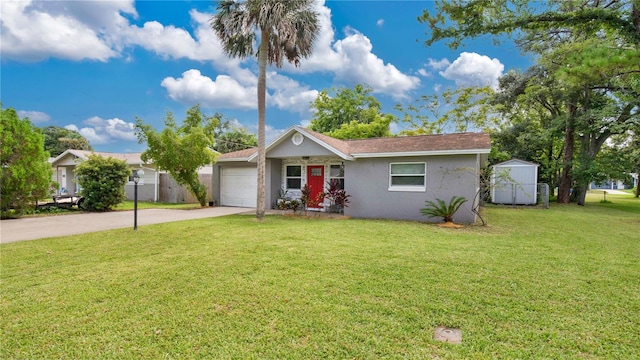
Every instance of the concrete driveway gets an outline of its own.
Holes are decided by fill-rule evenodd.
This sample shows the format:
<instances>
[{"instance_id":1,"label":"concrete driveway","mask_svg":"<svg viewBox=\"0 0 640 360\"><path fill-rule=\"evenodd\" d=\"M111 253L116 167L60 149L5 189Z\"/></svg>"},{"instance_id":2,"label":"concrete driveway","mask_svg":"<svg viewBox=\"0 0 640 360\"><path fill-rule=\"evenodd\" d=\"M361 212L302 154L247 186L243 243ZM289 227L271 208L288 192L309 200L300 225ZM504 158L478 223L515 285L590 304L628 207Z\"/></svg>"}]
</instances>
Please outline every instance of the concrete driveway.
<instances>
[{"instance_id":1,"label":"concrete driveway","mask_svg":"<svg viewBox=\"0 0 640 360\"><path fill-rule=\"evenodd\" d=\"M18 219L0 220L0 244L26 240L31 240L43 238L63 236L129 227L133 229L134 216L133 211L116 211L103 213L87 213L68 215L34 217ZM208 207L199 209L185 210L152 209L138 210L137 219L138 227L153 224L193 219L207 218L235 214L251 212L251 208L223 207Z\"/></svg>"}]
</instances>

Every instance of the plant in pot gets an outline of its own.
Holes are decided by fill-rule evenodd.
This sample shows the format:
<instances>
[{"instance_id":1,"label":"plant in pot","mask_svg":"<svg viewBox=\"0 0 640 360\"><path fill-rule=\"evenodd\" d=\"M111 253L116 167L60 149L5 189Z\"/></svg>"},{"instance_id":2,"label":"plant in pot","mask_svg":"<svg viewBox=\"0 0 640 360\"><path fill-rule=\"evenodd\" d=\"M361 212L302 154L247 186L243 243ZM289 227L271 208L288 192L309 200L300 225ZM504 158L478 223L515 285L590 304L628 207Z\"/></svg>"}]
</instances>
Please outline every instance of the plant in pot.
<instances>
[{"instance_id":1,"label":"plant in pot","mask_svg":"<svg viewBox=\"0 0 640 360\"><path fill-rule=\"evenodd\" d=\"M450 200L448 205L444 201L438 198L435 199L435 202L428 200L425 203L426 206L420 210L421 214L430 217L442 217L445 223L453 223L453 216L465 202L467 202L466 198L459 196L453 196Z\"/></svg>"},{"instance_id":2,"label":"plant in pot","mask_svg":"<svg viewBox=\"0 0 640 360\"><path fill-rule=\"evenodd\" d=\"M287 202L287 198L288 190L281 188L279 191L279 196L276 202L276 207L281 210L286 210L288 207L286 203Z\"/></svg>"}]
</instances>

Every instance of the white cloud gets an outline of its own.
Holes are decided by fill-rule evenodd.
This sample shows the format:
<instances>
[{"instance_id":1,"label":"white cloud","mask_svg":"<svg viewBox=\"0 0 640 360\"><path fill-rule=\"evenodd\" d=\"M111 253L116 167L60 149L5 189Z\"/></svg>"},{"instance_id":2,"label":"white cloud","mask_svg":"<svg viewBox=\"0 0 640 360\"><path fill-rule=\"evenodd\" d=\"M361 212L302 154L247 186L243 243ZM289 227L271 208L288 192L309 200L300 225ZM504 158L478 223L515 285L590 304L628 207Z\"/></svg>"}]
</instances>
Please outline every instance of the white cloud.
<instances>
[{"instance_id":1,"label":"white cloud","mask_svg":"<svg viewBox=\"0 0 640 360\"><path fill-rule=\"evenodd\" d=\"M380 19L378 20L377 20L376 24L378 27L382 27L384 24L384 19Z\"/></svg>"},{"instance_id":2,"label":"white cloud","mask_svg":"<svg viewBox=\"0 0 640 360\"><path fill-rule=\"evenodd\" d=\"M78 131L83 136L93 145L98 145L107 144L116 140L137 141L137 138L134 131L134 123L126 122L118 118L107 119L107 120L95 116L83 121L83 125L88 125L79 129L75 124L65 125L66 129Z\"/></svg>"},{"instance_id":3,"label":"white cloud","mask_svg":"<svg viewBox=\"0 0 640 360\"><path fill-rule=\"evenodd\" d=\"M317 1L316 10L319 14L319 20L320 28L311 57L302 61L299 69L295 70L294 65L285 65L285 70L293 72L298 71L307 73L312 72L331 72L337 81L346 82L351 85L356 84L369 84L375 92L390 95L397 99L405 98L408 92L417 88L420 84L419 78L407 75L398 70L395 66L385 62L372 52L373 46L369 38L354 29L346 28L344 38L340 40L335 40L335 33L331 20L331 10L324 5L324 1Z\"/></svg>"},{"instance_id":4,"label":"white cloud","mask_svg":"<svg viewBox=\"0 0 640 360\"><path fill-rule=\"evenodd\" d=\"M247 77L249 84L239 82L233 77L226 75L219 75L214 79L202 74L199 70L191 69L184 72L180 78L167 77L162 81L161 85L166 88L170 98L185 104L201 103L205 107L231 109L257 109L257 86L254 77ZM309 104L318 96L318 91L309 88L290 78L275 72L268 72L267 77L267 105L277 107L281 109L305 114L309 112Z\"/></svg>"},{"instance_id":5,"label":"white cloud","mask_svg":"<svg viewBox=\"0 0 640 360\"><path fill-rule=\"evenodd\" d=\"M111 33L116 27L126 21L121 13L135 14L135 10L132 5L134 1L104 2L59 2L53 1L39 2L29 1L2 1L1 6L2 17L0 21L1 26L0 49L5 58L37 61L54 57L77 61L86 59L104 61L119 55L110 45Z\"/></svg>"},{"instance_id":6,"label":"white cloud","mask_svg":"<svg viewBox=\"0 0 640 360\"><path fill-rule=\"evenodd\" d=\"M319 93L317 90L301 85L299 82L275 72L272 72L267 75L267 86L272 90L268 100L268 104L274 105L281 109L292 111L305 115L309 115L310 111L309 104L316 99Z\"/></svg>"},{"instance_id":7,"label":"white cloud","mask_svg":"<svg viewBox=\"0 0 640 360\"><path fill-rule=\"evenodd\" d=\"M492 59L486 56L475 53L462 52L459 57L444 70L439 72L441 76L447 79L452 80L459 86L490 86L494 89L498 87L498 78L501 76L505 66L496 58Z\"/></svg>"},{"instance_id":8,"label":"white cloud","mask_svg":"<svg viewBox=\"0 0 640 360\"><path fill-rule=\"evenodd\" d=\"M243 68L241 60L228 57L224 52L216 36L209 26L210 14L191 10L192 30L162 24L157 21L149 21L139 26L131 23L129 19L138 17L133 0L91 2L75 1L50 1L27 0L2 2L2 28L1 48L3 57L36 61L52 57L77 61L89 59L107 62L110 58L122 57L127 61L132 61L132 54L127 49L140 47L167 59L187 59L210 62L217 69L234 78L217 77L215 81L193 76L186 80L167 77L163 82L171 98L184 100L204 97L217 104L221 99L241 108L256 107L247 103L244 98L227 98L232 94L243 93L256 86L257 78L254 70ZM393 64L387 63L373 53L373 45L368 37L352 29L346 29L344 39L336 40L331 20L331 10L320 0L315 3L320 16L320 32L311 58L303 60L300 70L285 64L285 71L295 72L330 72L337 81L351 85L362 83L370 85L376 93L386 94L398 99L405 98L409 92L420 86L420 78L402 73ZM273 96L271 104L301 112L303 105L317 92L298 84L302 92L289 99L292 88L279 88L269 85ZM221 88L220 83L232 86L229 90ZM384 20L380 19L377 25L382 25Z\"/></svg>"},{"instance_id":9,"label":"white cloud","mask_svg":"<svg viewBox=\"0 0 640 360\"><path fill-rule=\"evenodd\" d=\"M224 75L218 75L215 80L207 76L201 74L199 70L193 69L184 72L181 78L166 77L160 84L166 88L170 97L175 100L186 104L201 103L203 106L215 108L238 109L253 109L257 108L257 89L252 86L247 87L241 84L230 76Z\"/></svg>"},{"instance_id":10,"label":"white cloud","mask_svg":"<svg viewBox=\"0 0 640 360\"><path fill-rule=\"evenodd\" d=\"M420 69L416 72L421 76L426 77L430 77L431 75L427 70L423 69Z\"/></svg>"},{"instance_id":11,"label":"white cloud","mask_svg":"<svg viewBox=\"0 0 640 360\"><path fill-rule=\"evenodd\" d=\"M21 110L16 112L18 114L20 118L28 117L33 123L39 123L46 122L50 120L50 116L47 114L42 112L36 111L27 111Z\"/></svg>"},{"instance_id":12,"label":"white cloud","mask_svg":"<svg viewBox=\"0 0 640 360\"><path fill-rule=\"evenodd\" d=\"M429 58L428 61L427 66L435 70L441 70L447 68L451 63L448 59L444 58L440 60Z\"/></svg>"}]
</instances>

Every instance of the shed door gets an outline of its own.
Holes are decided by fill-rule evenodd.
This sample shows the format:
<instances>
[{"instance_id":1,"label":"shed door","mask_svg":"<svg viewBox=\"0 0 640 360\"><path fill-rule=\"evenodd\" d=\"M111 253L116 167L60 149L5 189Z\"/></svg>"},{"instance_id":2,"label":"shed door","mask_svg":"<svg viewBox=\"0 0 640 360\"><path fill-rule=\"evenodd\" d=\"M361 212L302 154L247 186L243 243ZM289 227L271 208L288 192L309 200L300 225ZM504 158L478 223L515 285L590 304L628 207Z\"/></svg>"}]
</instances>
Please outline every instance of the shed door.
<instances>
[{"instance_id":1,"label":"shed door","mask_svg":"<svg viewBox=\"0 0 640 360\"><path fill-rule=\"evenodd\" d=\"M248 207L257 207L257 168L244 168L222 168L220 178L220 205L225 206Z\"/></svg>"}]
</instances>

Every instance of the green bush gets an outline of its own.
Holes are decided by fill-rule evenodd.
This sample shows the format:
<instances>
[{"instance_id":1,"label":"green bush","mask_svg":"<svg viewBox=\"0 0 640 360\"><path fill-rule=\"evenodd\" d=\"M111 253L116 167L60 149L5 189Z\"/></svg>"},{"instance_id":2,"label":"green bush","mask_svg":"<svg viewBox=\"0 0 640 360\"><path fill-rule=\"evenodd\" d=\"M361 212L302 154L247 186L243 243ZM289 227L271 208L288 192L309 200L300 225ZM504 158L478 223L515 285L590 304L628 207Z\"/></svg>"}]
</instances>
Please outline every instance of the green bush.
<instances>
[{"instance_id":1,"label":"green bush","mask_svg":"<svg viewBox=\"0 0 640 360\"><path fill-rule=\"evenodd\" d=\"M453 196L450 201L448 205L442 200L436 197L436 202L432 201L426 201L426 206L420 210L421 214L430 217L443 217L444 222L453 222L453 216L463 204L467 201L464 197L460 196Z\"/></svg>"},{"instance_id":2,"label":"green bush","mask_svg":"<svg viewBox=\"0 0 640 360\"><path fill-rule=\"evenodd\" d=\"M78 182L81 188L80 194L85 198L83 208L90 211L108 211L113 209L117 205L123 202L126 198L124 187L127 181L130 172L127 164L123 161L110 157L106 158L96 155L90 155L87 160L79 164L76 168L76 174L78 177Z\"/></svg>"}]
</instances>

